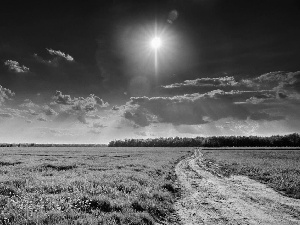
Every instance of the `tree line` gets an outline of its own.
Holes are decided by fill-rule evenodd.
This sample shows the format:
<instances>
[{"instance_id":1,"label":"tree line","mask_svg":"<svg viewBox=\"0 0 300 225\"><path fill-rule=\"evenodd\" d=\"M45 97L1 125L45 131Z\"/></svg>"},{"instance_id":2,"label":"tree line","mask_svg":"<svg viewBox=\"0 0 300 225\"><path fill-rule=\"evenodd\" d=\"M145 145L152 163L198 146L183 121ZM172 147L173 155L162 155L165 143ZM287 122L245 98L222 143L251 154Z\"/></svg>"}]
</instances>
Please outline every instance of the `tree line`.
<instances>
[{"instance_id":1,"label":"tree line","mask_svg":"<svg viewBox=\"0 0 300 225\"><path fill-rule=\"evenodd\" d=\"M297 132L292 134L284 135L274 135L269 137L255 136L221 136L199 137L192 138L182 137L167 138L139 139L134 139L116 140L112 141L107 145L110 147L300 147L300 136Z\"/></svg>"},{"instance_id":2,"label":"tree line","mask_svg":"<svg viewBox=\"0 0 300 225\"><path fill-rule=\"evenodd\" d=\"M33 143L0 143L0 147L107 147L107 145L105 144L55 144L47 143L43 144Z\"/></svg>"}]
</instances>

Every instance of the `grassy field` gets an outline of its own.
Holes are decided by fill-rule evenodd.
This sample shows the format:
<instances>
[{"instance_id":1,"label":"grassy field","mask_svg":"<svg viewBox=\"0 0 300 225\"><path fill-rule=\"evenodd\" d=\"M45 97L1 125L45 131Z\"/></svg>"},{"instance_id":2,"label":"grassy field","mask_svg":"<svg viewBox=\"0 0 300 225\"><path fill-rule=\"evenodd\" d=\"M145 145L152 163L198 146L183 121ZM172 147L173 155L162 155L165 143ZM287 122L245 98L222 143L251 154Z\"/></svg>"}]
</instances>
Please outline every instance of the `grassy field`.
<instances>
[{"instance_id":1,"label":"grassy field","mask_svg":"<svg viewBox=\"0 0 300 225\"><path fill-rule=\"evenodd\" d=\"M0 224L152 224L163 221L169 224L177 224L174 215L173 203L179 194L175 182L174 166L181 158L192 152L193 148L70 148L31 148L0 148Z\"/></svg>"},{"instance_id":2,"label":"grassy field","mask_svg":"<svg viewBox=\"0 0 300 225\"><path fill-rule=\"evenodd\" d=\"M278 191L288 196L300 199L300 150L291 150L287 149L283 150L265 149L258 150L250 149L203 149L202 151L204 155L206 165L212 169L223 175L228 176L233 174L240 175L245 175L260 182L264 183Z\"/></svg>"}]
</instances>

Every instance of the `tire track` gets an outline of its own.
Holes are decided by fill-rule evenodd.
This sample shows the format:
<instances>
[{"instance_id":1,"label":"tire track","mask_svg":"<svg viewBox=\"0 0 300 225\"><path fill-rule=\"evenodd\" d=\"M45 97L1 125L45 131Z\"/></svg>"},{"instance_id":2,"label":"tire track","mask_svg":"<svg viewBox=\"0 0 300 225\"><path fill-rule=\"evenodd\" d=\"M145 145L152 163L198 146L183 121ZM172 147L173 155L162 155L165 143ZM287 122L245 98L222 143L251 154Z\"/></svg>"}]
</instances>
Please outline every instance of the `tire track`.
<instances>
[{"instance_id":1,"label":"tire track","mask_svg":"<svg viewBox=\"0 0 300 225\"><path fill-rule=\"evenodd\" d=\"M178 163L175 170L184 193L181 199L176 202L175 208L183 224L205 224L209 225L226 224L233 224L253 225L258 224L279 225L292 225L300 224L300 200L294 199L281 195L265 185L250 179L244 176L233 176L229 178L221 176L214 171L209 170L203 163L203 155L199 149L195 149L194 155L183 160Z\"/></svg>"}]
</instances>

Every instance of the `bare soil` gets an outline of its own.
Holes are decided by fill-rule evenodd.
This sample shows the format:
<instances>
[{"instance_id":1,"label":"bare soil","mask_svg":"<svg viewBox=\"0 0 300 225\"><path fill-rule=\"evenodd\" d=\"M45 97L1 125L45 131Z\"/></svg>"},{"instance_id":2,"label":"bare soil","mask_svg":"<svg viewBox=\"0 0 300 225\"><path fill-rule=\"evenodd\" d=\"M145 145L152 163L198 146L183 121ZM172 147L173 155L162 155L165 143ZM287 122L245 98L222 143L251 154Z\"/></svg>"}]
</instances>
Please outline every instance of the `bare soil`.
<instances>
[{"instance_id":1,"label":"bare soil","mask_svg":"<svg viewBox=\"0 0 300 225\"><path fill-rule=\"evenodd\" d=\"M179 162L175 168L177 176L184 193L181 199L176 202L175 208L183 224L205 224L209 225L226 224L252 225L257 224L280 225L287 225L300 224L300 200L291 198L284 196L263 184L250 179L244 176L238 176L224 177L212 169L207 167L203 162L203 156L200 150L196 149L194 155Z\"/></svg>"}]
</instances>

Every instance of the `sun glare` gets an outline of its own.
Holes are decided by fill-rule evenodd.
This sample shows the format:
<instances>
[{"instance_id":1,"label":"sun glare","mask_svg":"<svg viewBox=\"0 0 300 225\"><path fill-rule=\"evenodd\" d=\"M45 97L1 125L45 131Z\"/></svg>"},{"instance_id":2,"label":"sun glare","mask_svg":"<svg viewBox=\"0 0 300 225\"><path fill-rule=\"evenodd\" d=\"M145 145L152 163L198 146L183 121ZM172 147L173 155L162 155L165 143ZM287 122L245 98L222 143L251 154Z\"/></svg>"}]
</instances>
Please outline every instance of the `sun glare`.
<instances>
[{"instance_id":1,"label":"sun glare","mask_svg":"<svg viewBox=\"0 0 300 225\"><path fill-rule=\"evenodd\" d=\"M161 39L158 37L154 37L151 41L151 47L155 49L159 49L161 47L162 43Z\"/></svg>"}]
</instances>

